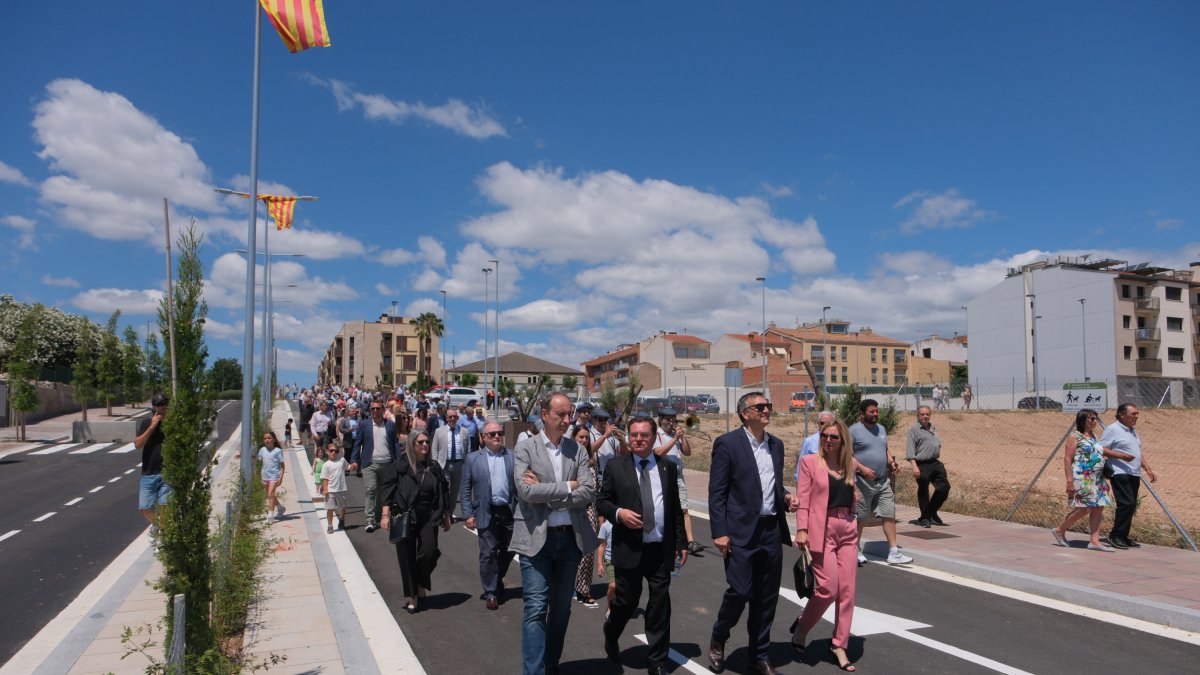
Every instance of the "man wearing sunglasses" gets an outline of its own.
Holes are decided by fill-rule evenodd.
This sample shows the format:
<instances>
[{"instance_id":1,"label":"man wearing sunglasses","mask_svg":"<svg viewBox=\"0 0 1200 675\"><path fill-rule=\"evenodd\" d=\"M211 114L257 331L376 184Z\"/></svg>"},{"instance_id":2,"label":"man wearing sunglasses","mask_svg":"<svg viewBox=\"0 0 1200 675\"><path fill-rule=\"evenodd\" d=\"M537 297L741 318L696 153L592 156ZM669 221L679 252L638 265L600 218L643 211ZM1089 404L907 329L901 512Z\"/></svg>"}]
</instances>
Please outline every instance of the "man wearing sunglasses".
<instances>
[{"instance_id":1,"label":"man wearing sunglasses","mask_svg":"<svg viewBox=\"0 0 1200 675\"><path fill-rule=\"evenodd\" d=\"M792 546L792 540L785 514L796 509L794 500L783 488L784 447L781 440L767 433L772 407L761 392L751 392L742 396L737 403L737 413L744 427L718 437L713 445L709 484L709 512L714 545L724 558L725 573L728 585L714 624L709 649L710 670L719 673L725 669L725 643L747 604L751 607L747 617L748 651L753 673L772 675L776 672L769 659L770 633L775 614L782 572L782 546Z\"/></svg>"},{"instance_id":2,"label":"man wearing sunglasses","mask_svg":"<svg viewBox=\"0 0 1200 675\"><path fill-rule=\"evenodd\" d=\"M349 470L353 472L361 471L363 477L366 529L367 534L376 531L380 522L377 516L382 507L377 500L385 467L398 457L398 448L394 422L384 419L382 402L371 402L369 407L371 418L358 425L358 432L354 438Z\"/></svg>"},{"instance_id":3,"label":"man wearing sunglasses","mask_svg":"<svg viewBox=\"0 0 1200 675\"><path fill-rule=\"evenodd\" d=\"M497 422L491 421L484 424L482 434L484 451L467 454L462 480L460 500L466 527L478 533L480 578L483 586L483 599L488 610L496 610L503 597L505 576L514 555L508 548L513 532L513 513L517 498L514 480L514 454L504 447L502 426Z\"/></svg>"}]
</instances>

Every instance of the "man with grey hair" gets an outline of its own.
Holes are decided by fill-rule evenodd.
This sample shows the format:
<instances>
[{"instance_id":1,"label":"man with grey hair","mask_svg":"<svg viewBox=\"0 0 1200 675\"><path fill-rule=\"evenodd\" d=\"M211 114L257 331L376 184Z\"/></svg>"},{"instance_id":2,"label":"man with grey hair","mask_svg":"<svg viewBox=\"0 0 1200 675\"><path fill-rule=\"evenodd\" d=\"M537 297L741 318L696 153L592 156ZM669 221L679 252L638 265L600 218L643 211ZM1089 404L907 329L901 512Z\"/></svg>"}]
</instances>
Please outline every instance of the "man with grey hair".
<instances>
[{"instance_id":1,"label":"man with grey hair","mask_svg":"<svg viewBox=\"0 0 1200 675\"><path fill-rule=\"evenodd\" d=\"M794 478L794 483L798 484L799 480L800 458L812 454L817 454L819 450L819 440L821 431L827 426L831 424L835 421L835 416L833 412L828 410L823 410L818 416L816 432L805 438L802 444L801 450L796 466L796 470Z\"/></svg>"},{"instance_id":2,"label":"man with grey hair","mask_svg":"<svg viewBox=\"0 0 1200 675\"><path fill-rule=\"evenodd\" d=\"M467 455L460 496L465 527L478 532L480 577L483 588L483 599L488 610L496 610L504 596L504 579L514 554L508 550L513 532L513 510L517 500L517 494L514 482L514 454L503 446L503 428L498 422L489 421L482 426L483 452L472 452Z\"/></svg>"},{"instance_id":3,"label":"man with grey hair","mask_svg":"<svg viewBox=\"0 0 1200 675\"><path fill-rule=\"evenodd\" d=\"M910 464L913 476L917 483L917 499L920 512L918 523L921 527L929 528L933 525L946 526L938 515L938 510L947 499L950 487L945 467L939 458L942 440L931 423L932 409L927 405L923 405L918 408L917 415L918 423L909 429L907 436L906 459ZM934 488L932 497L928 494L931 483Z\"/></svg>"}]
</instances>

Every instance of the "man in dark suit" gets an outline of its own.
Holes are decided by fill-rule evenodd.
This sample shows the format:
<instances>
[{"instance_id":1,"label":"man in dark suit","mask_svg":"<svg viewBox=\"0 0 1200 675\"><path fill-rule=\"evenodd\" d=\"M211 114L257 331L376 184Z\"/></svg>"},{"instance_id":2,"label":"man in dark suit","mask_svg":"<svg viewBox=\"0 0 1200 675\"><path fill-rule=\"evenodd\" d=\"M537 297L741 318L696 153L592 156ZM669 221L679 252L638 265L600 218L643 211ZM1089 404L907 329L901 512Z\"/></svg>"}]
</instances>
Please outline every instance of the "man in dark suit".
<instances>
[{"instance_id":1,"label":"man in dark suit","mask_svg":"<svg viewBox=\"0 0 1200 675\"><path fill-rule=\"evenodd\" d=\"M764 430L770 421L772 406L759 391L744 394L738 401L737 412L744 426L717 438L713 447L710 469L709 498L710 523L715 547L723 556L728 587L724 594L713 628L709 652L710 670L720 673L725 667L725 643L748 603L747 627L749 656L755 673L773 675L775 671L769 660L770 632L776 609L782 570L782 545L792 545L785 513L796 510L792 498L783 489L784 443Z\"/></svg>"},{"instance_id":2,"label":"man in dark suit","mask_svg":"<svg viewBox=\"0 0 1200 675\"><path fill-rule=\"evenodd\" d=\"M365 531L369 533L377 530L379 510L383 505L376 503L384 467L397 458L398 450L394 422L384 419L382 401L373 401L370 405L370 419L360 423L351 454L349 471L356 472L361 471L363 477L366 527Z\"/></svg>"},{"instance_id":3,"label":"man in dark suit","mask_svg":"<svg viewBox=\"0 0 1200 675\"><path fill-rule=\"evenodd\" d=\"M677 470L674 463L657 459L653 452L658 429L652 418L636 418L629 424L628 439L633 453L609 461L598 503L598 512L614 524L611 560L614 569L616 592L609 617L604 626L605 651L610 661L619 661L618 639L639 602L644 578L647 582L649 591L645 622L647 636L649 671L652 675L663 675L667 672L671 609L669 589L674 559L680 555L682 564L687 560L687 543L677 487Z\"/></svg>"},{"instance_id":4,"label":"man in dark suit","mask_svg":"<svg viewBox=\"0 0 1200 675\"><path fill-rule=\"evenodd\" d=\"M483 598L488 610L496 610L504 592L504 578L514 555L508 548L513 532L513 511L518 497L514 481L514 465L513 454L503 446L503 432L500 423L490 421L484 425L482 434L485 451L467 454L460 497L466 527L478 532L480 576L484 591Z\"/></svg>"}]
</instances>

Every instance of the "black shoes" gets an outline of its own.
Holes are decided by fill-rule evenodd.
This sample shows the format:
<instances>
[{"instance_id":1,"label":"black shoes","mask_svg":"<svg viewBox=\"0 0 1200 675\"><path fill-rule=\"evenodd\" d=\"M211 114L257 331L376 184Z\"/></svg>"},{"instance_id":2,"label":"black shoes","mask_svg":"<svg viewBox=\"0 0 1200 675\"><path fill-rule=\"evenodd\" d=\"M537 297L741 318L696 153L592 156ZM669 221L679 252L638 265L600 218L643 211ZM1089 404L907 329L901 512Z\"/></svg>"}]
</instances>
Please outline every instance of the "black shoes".
<instances>
[{"instance_id":1,"label":"black shoes","mask_svg":"<svg viewBox=\"0 0 1200 675\"><path fill-rule=\"evenodd\" d=\"M1140 543L1127 538L1115 538L1110 536L1108 539L1109 544L1113 547L1119 549L1140 548Z\"/></svg>"},{"instance_id":2,"label":"black shoes","mask_svg":"<svg viewBox=\"0 0 1200 675\"><path fill-rule=\"evenodd\" d=\"M923 518L917 521L917 523L920 527L928 529L932 527L932 520Z\"/></svg>"},{"instance_id":3,"label":"black shoes","mask_svg":"<svg viewBox=\"0 0 1200 675\"><path fill-rule=\"evenodd\" d=\"M948 524L942 521L939 516L933 515L930 519L933 525L944 527L948 527Z\"/></svg>"},{"instance_id":4,"label":"black shoes","mask_svg":"<svg viewBox=\"0 0 1200 675\"><path fill-rule=\"evenodd\" d=\"M687 544L687 549L690 554L698 554L702 552L705 548L704 546L695 541L692 541Z\"/></svg>"},{"instance_id":5,"label":"black shoes","mask_svg":"<svg viewBox=\"0 0 1200 675\"><path fill-rule=\"evenodd\" d=\"M712 639L710 645L708 653L709 663L709 669L715 673L720 673L724 671L726 666L725 657L725 642Z\"/></svg>"},{"instance_id":6,"label":"black shoes","mask_svg":"<svg viewBox=\"0 0 1200 675\"><path fill-rule=\"evenodd\" d=\"M619 645L617 641L611 634L612 626L610 622L606 619L603 624L604 648L607 659L615 663L619 663Z\"/></svg>"}]
</instances>

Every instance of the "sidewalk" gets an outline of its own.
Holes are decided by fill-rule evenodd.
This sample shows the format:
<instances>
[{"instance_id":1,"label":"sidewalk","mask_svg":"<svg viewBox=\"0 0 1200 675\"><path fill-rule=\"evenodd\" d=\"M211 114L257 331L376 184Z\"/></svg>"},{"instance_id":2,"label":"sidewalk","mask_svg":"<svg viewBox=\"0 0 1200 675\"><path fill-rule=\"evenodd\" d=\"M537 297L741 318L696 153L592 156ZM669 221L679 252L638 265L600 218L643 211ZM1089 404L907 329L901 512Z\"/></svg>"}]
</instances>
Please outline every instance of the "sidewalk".
<instances>
[{"instance_id":1,"label":"sidewalk","mask_svg":"<svg viewBox=\"0 0 1200 675\"><path fill-rule=\"evenodd\" d=\"M81 411L47 419L26 426L27 443L40 442L45 443L71 440L72 423L81 420ZM107 416L107 407L88 407L88 421L113 421L134 418L149 414L152 409L145 405L138 407L113 405L113 417ZM0 427L0 451L5 448L3 443L8 441L17 442L19 430L17 426Z\"/></svg>"},{"instance_id":2,"label":"sidewalk","mask_svg":"<svg viewBox=\"0 0 1200 675\"><path fill-rule=\"evenodd\" d=\"M940 514L949 527L922 528L908 523L919 516L918 509L897 505L898 543L914 560L914 565L1086 607L1194 632L1200 632L1200 552L1151 545L1109 553L1089 551L1085 534L1068 532L1071 548L1056 547L1049 529L945 513ZM684 469L691 503L707 513L708 473ZM888 552L881 528L867 528L863 533L867 558L882 562ZM705 539L707 524L695 524L698 539Z\"/></svg>"}]
</instances>

